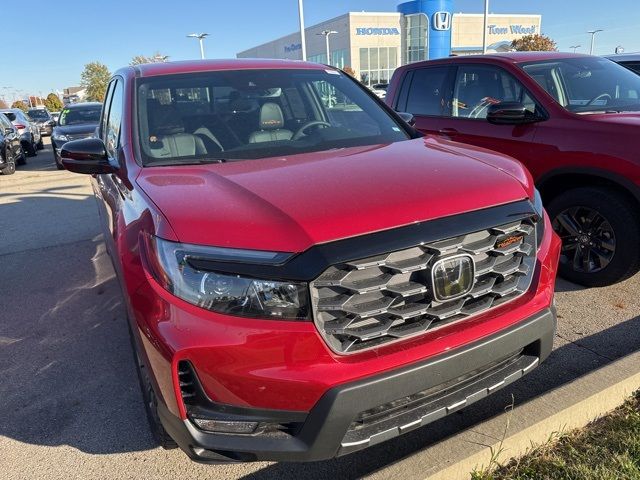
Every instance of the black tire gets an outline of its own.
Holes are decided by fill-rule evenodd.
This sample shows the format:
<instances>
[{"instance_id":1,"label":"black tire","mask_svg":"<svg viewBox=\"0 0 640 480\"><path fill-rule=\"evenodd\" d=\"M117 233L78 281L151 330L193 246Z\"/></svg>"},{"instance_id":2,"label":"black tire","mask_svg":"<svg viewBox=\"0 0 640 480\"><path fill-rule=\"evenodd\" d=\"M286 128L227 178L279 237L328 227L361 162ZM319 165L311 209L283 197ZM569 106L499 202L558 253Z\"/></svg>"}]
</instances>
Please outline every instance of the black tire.
<instances>
[{"instance_id":1,"label":"black tire","mask_svg":"<svg viewBox=\"0 0 640 480\"><path fill-rule=\"evenodd\" d=\"M37 148L35 143L33 140L33 136L30 141L24 144L23 143L23 148L29 157L30 156L36 156L37 154Z\"/></svg>"},{"instance_id":2,"label":"black tire","mask_svg":"<svg viewBox=\"0 0 640 480\"><path fill-rule=\"evenodd\" d=\"M60 157L59 157L55 151L55 147L54 150L54 161L56 166L58 170L64 170L64 166L62 165Z\"/></svg>"},{"instance_id":3,"label":"black tire","mask_svg":"<svg viewBox=\"0 0 640 480\"><path fill-rule=\"evenodd\" d=\"M160 420L157 408L158 400L148 374L147 368L142 360L137 348L130 329L131 341L134 352L134 357L136 362L138 377L142 393L145 410L150 429L153 437L157 444L166 450L178 448L177 444L164 428Z\"/></svg>"},{"instance_id":4,"label":"black tire","mask_svg":"<svg viewBox=\"0 0 640 480\"><path fill-rule=\"evenodd\" d=\"M43 150L44 148L43 138L41 134L39 141L36 146L37 150Z\"/></svg>"},{"instance_id":5,"label":"black tire","mask_svg":"<svg viewBox=\"0 0 640 480\"><path fill-rule=\"evenodd\" d=\"M632 276L640 270L640 223L637 206L624 196L612 189L596 187L584 187L570 190L554 198L546 207L555 230L564 239L559 269L560 275L571 282L590 287L608 286L622 281ZM567 215L575 220L571 222L567 219ZM577 230L577 236L573 234Z\"/></svg>"},{"instance_id":6,"label":"black tire","mask_svg":"<svg viewBox=\"0 0 640 480\"><path fill-rule=\"evenodd\" d=\"M7 149L5 156L5 159L6 163L4 167L0 172L3 175L11 175L15 173L16 169L16 165L15 160L11 153L10 149Z\"/></svg>"},{"instance_id":7,"label":"black tire","mask_svg":"<svg viewBox=\"0 0 640 480\"><path fill-rule=\"evenodd\" d=\"M21 144L20 149L20 153L16 160L16 164L20 166L23 165L25 165L27 161L27 156L24 149Z\"/></svg>"}]
</instances>

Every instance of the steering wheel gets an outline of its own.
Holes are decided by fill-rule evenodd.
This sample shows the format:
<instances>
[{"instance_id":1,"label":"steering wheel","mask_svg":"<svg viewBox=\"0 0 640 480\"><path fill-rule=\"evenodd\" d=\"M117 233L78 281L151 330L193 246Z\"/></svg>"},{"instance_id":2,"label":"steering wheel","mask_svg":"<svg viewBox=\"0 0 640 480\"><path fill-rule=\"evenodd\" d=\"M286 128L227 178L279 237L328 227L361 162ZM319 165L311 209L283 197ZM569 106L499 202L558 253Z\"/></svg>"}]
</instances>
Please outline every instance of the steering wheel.
<instances>
[{"instance_id":1,"label":"steering wheel","mask_svg":"<svg viewBox=\"0 0 640 480\"><path fill-rule=\"evenodd\" d=\"M292 138L293 141L298 140L305 135L305 131L309 128L316 126L323 126L327 128L331 127L332 125L326 122L322 121L310 121L305 124L299 128Z\"/></svg>"},{"instance_id":2,"label":"steering wheel","mask_svg":"<svg viewBox=\"0 0 640 480\"><path fill-rule=\"evenodd\" d=\"M603 93L594 98L589 101L586 106L592 105L595 102L599 100L603 100L605 99L612 100L612 98L610 94L606 93Z\"/></svg>"}]
</instances>

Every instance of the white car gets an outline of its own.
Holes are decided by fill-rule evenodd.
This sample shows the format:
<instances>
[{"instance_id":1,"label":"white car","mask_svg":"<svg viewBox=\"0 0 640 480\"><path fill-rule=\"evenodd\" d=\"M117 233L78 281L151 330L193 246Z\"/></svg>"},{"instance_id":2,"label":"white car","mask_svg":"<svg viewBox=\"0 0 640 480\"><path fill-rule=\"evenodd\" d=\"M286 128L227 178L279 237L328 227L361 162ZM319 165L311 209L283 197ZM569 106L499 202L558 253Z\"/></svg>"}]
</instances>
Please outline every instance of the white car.
<instances>
[{"instance_id":1,"label":"white car","mask_svg":"<svg viewBox=\"0 0 640 480\"><path fill-rule=\"evenodd\" d=\"M379 84L374 84L369 87L373 92L377 96L382 99L386 97L388 85L387 83L377 83Z\"/></svg>"}]
</instances>

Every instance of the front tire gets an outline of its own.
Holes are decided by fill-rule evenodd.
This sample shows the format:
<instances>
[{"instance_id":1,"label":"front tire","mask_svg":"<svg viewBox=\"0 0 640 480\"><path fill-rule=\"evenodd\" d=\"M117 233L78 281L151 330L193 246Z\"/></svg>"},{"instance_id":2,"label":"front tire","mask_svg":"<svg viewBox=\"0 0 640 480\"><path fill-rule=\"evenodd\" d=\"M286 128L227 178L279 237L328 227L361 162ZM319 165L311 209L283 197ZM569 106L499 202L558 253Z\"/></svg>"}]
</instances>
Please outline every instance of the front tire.
<instances>
[{"instance_id":1,"label":"front tire","mask_svg":"<svg viewBox=\"0 0 640 480\"><path fill-rule=\"evenodd\" d=\"M64 168L60 158L56 152L55 146L53 146L54 153L53 151L54 159L54 161L56 166L58 170L63 170Z\"/></svg>"},{"instance_id":2,"label":"front tire","mask_svg":"<svg viewBox=\"0 0 640 480\"><path fill-rule=\"evenodd\" d=\"M21 144L19 154L16 160L16 163L18 166L25 165L27 161L27 155L24 149Z\"/></svg>"},{"instance_id":3,"label":"front tire","mask_svg":"<svg viewBox=\"0 0 640 480\"><path fill-rule=\"evenodd\" d=\"M12 175L15 173L16 169L16 165L15 160L10 151L11 150L7 150L5 157L6 162L5 166L0 172L3 175Z\"/></svg>"},{"instance_id":4,"label":"front tire","mask_svg":"<svg viewBox=\"0 0 640 480\"><path fill-rule=\"evenodd\" d=\"M23 145L23 148L26 152L28 156L36 156L37 154L37 147L34 141L33 137L31 137L30 141Z\"/></svg>"},{"instance_id":5,"label":"front tire","mask_svg":"<svg viewBox=\"0 0 640 480\"><path fill-rule=\"evenodd\" d=\"M600 287L615 284L632 276L640 270L640 222L637 215L637 208L624 196L612 189L595 187L584 187L570 190L556 197L548 204L547 209L554 229L563 241L559 270L561 276L572 282L589 287Z\"/></svg>"},{"instance_id":6,"label":"front tire","mask_svg":"<svg viewBox=\"0 0 640 480\"><path fill-rule=\"evenodd\" d=\"M135 341L130 330L132 344L134 351L134 355L136 362L138 376L142 393L147 418L152 435L155 441L164 449L174 449L178 447L177 443L173 439L166 431L161 423L158 411L158 400L156 395L146 366L142 360Z\"/></svg>"},{"instance_id":7,"label":"front tire","mask_svg":"<svg viewBox=\"0 0 640 480\"><path fill-rule=\"evenodd\" d=\"M36 146L37 150L43 150L44 148L43 138L41 134L39 141Z\"/></svg>"}]
</instances>

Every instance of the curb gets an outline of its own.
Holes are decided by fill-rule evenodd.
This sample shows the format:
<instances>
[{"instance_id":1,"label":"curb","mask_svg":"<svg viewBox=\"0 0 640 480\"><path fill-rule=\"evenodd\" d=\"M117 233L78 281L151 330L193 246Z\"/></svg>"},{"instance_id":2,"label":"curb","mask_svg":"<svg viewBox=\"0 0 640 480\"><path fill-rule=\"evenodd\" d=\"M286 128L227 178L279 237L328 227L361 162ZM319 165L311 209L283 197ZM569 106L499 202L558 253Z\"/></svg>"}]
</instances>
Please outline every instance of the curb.
<instances>
[{"instance_id":1,"label":"curb","mask_svg":"<svg viewBox=\"0 0 640 480\"><path fill-rule=\"evenodd\" d=\"M626 356L554 390L544 394L526 403L515 407L513 411L501 414L374 473L371 478L394 478L432 480L446 480L469 479L472 471L482 469L490 464L493 451L502 450L498 458L500 463L507 463L510 459L520 457L536 446L546 443L553 434L563 432L582 427L619 406L640 387L640 351ZM508 424L508 430L505 437L505 428Z\"/></svg>"}]
</instances>

